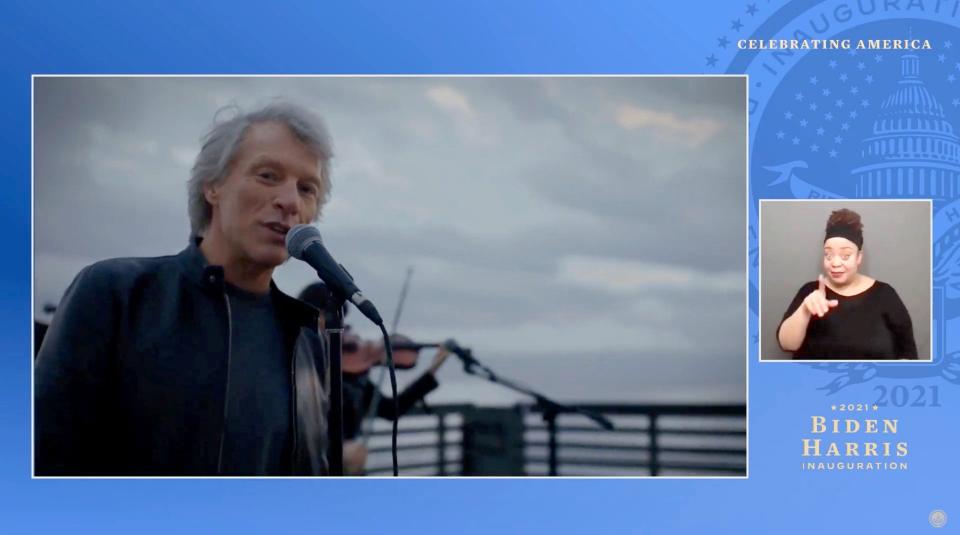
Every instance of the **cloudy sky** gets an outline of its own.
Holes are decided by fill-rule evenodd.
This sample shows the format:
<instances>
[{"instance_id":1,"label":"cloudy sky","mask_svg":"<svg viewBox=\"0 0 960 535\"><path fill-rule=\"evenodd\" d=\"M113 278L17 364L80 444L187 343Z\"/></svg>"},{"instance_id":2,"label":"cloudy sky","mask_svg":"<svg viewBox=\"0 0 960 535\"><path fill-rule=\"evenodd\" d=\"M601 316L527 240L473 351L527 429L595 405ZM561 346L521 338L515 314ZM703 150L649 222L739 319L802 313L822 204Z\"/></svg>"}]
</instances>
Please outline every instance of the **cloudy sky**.
<instances>
[{"instance_id":1,"label":"cloudy sky","mask_svg":"<svg viewBox=\"0 0 960 535\"><path fill-rule=\"evenodd\" d=\"M246 109L279 97L308 105L324 117L334 139L333 192L318 225L330 250L390 320L408 267L414 272L399 331L425 342L453 337L503 369L562 397L581 399L688 399L686 392L709 392L713 399L743 399L745 367L745 80L739 78L37 78L34 85L35 299L38 319L49 320L40 307L56 301L82 266L106 257L172 255L187 244L186 181L200 141L220 107L234 103ZM295 260L279 268L274 278L282 289L294 295L315 276ZM441 378L464 388L447 388L442 399L459 399L474 385L448 366ZM370 337L375 333L354 313L353 324Z\"/></svg>"}]
</instances>

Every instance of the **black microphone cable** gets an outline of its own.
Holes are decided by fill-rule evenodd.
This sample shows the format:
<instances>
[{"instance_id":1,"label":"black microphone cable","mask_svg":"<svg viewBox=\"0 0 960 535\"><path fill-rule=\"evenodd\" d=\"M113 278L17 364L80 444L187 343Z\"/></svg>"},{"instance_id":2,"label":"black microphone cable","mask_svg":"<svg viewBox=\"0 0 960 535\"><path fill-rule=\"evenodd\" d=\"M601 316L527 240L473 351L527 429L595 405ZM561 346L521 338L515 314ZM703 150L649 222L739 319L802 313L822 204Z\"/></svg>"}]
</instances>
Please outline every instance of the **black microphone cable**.
<instances>
[{"instance_id":1,"label":"black microphone cable","mask_svg":"<svg viewBox=\"0 0 960 535\"><path fill-rule=\"evenodd\" d=\"M394 416L392 420L392 448L391 446L393 473L394 477L398 477L398 466L397 445L399 413L399 405L395 369L390 338L382 322L377 325L381 330L384 341L384 346L386 351L387 365L389 371L393 402Z\"/></svg>"}]
</instances>

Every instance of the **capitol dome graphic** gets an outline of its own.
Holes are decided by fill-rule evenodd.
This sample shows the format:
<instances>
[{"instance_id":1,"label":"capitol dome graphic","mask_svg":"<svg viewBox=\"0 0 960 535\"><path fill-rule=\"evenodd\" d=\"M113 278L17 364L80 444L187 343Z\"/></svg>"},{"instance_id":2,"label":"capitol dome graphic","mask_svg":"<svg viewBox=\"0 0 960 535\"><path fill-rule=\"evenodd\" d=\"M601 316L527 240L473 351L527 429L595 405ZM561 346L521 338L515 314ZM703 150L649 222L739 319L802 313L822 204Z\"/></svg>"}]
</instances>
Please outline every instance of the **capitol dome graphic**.
<instances>
[{"instance_id":1,"label":"capitol dome graphic","mask_svg":"<svg viewBox=\"0 0 960 535\"><path fill-rule=\"evenodd\" d=\"M865 164L851 171L855 178L855 198L931 198L937 201L949 201L960 197L960 139L954 132L954 127L947 119L942 106L919 78L920 65L919 56L908 54L901 57L901 78L898 83L899 87L884 100L873 126L872 135L863 140L861 155Z\"/></svg>"}]
</instances>

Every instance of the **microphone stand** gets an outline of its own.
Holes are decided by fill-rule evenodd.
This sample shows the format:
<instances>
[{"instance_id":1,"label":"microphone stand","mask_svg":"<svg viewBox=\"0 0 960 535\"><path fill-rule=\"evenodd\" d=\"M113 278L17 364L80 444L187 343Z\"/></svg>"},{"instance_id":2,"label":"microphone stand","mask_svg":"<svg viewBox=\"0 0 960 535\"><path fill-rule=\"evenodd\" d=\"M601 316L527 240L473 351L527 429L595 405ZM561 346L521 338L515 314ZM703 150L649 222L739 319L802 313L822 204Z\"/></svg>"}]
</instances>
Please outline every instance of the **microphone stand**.
<instances>
[{"instance_id":1,"label":"microphone stand","mask_svg":"<svg viewBox=\"0 0 960 535\"><path fill-rule=\"evenodd\" d=\"M547 427L549 440L548 455L549 476L558 476L557 438L556 417L562 413L577 413L585 416L596 423L601 427L609 431L614 429L613 423L601 414L581 408L564 405L526 386L499 376L474 358L470 349L455 346L450 350L459 357L463 363L465 373L483 378L534 398L537 406L542 412L543 420Z\"/></svg>"},{"instance_id":2,"label":"microphone stand","mask_svg":"<svg viewBox=\"0 0 960 535\"><path fill-rule=\"evenodd\" d=\"M526 386L500 376L474 358L470 349L460 347L452 348L452 352L460 358L464 366L464 372L503 386L520 393L530 396L536 401L536 405L542 410L544 420L551 428L555 423L556 416L561 413L577 413L585 416L607 430L613 430L614 426L612 422L601 414L584 409L563 404L556 401Z\"/></svg>"},{"instance_id":3,"label":"microphone stand","mask_svg":"<svg viewBox=\"0 0 960 535\"><path fill-rule=\"evenodd\" d=\"M329 471L332 476L344 476L343 453L343 403L342 358L343 310L346 300L335 292L330 292L326 307L327 315L332 321L325 324L324 330L329 340L330 368L330 396L331 402L329 418L329 435L330 439L329 454Z\"/></svg>"}]
</instances>

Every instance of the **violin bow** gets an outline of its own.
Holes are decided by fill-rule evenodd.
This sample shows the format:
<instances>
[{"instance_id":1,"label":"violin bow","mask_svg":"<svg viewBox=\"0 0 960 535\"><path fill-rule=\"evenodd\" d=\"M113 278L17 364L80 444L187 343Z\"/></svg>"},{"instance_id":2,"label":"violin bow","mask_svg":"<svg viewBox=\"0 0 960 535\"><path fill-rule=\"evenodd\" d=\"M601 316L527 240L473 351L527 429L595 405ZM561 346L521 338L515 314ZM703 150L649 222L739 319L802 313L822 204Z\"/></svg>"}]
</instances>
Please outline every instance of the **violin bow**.
<instances>
[{"instance_id":1,"label":"violin bow","mask_svg":"<svg viewBox=\"0 0 960 535\"><path fill-rule=\"evenodd\" d=\"M371 403L364 418L363 424L361 427L361 438L364 445L367 445L377 411L381 396L381 387L386 374L386 366L381 366L380 374L376 383ZM413 266L408 266L406 272L405 279L401 289L400 296L392 319L390 333L391 335L396 333L399 321L405 302L413 272Z\"/></svg>"},{"instance_id":2,"label":"violin bow","mask_svg":"<svg viewBox=\"0 0 960 535\"><path fill-rule=\"evenodd\" d=\"M405 302L413 272L413 267L408 265L406 272L404 283L401 289L401 291L397 306L394 313L390 330L391 334L396 334L397 328Z\"/></svg>"}]
</instances>

